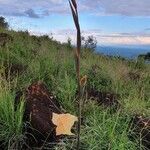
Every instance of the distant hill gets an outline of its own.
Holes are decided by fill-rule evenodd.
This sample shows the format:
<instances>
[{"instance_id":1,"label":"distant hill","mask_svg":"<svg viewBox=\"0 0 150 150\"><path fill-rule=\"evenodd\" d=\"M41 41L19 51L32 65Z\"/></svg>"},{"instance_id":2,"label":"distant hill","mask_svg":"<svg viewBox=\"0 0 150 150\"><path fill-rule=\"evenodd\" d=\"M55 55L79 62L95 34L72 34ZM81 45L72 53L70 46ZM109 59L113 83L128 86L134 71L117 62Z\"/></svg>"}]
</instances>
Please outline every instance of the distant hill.
<instances>
[{"instance_id":1,"label":"distant hill","mask_svg":"<svg viewBox=\"0 0 150 150\"><path fill-rule=\"evenodd\" d=\"M140 54L148 54L146 53L150 52L150 45L134 46L130 45L132 46L97 46L97 50L95 50L99 53L102 53L106 55L117 56L125 57L126 58L133 59L137 58Z\"/></svg>"}]
</instances>

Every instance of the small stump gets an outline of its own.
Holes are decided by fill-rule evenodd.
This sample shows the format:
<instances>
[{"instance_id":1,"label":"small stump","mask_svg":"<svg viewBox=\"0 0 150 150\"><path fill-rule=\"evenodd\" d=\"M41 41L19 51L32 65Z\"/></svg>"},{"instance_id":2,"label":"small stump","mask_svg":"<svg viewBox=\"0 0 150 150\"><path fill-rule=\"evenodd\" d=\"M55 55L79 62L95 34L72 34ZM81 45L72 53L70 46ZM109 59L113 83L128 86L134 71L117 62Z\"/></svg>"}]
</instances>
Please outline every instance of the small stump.
<instances>
[{"instance_id":1,"label":"small stump","mask_svg":"<svg viewBox=\"0 0 150 150\"><path fill-rule=\"evenodd\" d=\"M45 85L41 82L38 82L33 84L27 88L25 96L26 98L26 105L25 116L25 120L29 122L30 125L27 128L27 132L33 135L34 137L34 139L31 135L29 138L29 145L43 145L43 141L45 141L52 142L57 140L55 131L56 127L52 122L52 113L54 113L61 114L62 112L60 108L60 106L54 95L48 91Z\"/></svg>"},{"instance_id":2,"label":"small stump","mask_svg":"<svg viewBox=\"0 0 150 150\"><path fill-rule=\"evenodd\" d=\"M26 137L25 142L26 140L25 149L27 146L27 148L31 147L32 148L37 147L43 149L47 148L51 148L58 142L63 138L67 136L74 136L76 135L72 133L72 128L77 120L79 119L77 117L68 113L64 113L61 109L60 105L57 100L55 96L50 92L48 90L45 85L41 82L36 82L29 86L26 90L24 96L25 94L25 99L26 105L25 109L24 120L26 124L25 128L24 128ZM16 94L15 105L15 109L20 101L20 97L24 94L21 92L17 92Z\"/></svg>"}]
</instances>

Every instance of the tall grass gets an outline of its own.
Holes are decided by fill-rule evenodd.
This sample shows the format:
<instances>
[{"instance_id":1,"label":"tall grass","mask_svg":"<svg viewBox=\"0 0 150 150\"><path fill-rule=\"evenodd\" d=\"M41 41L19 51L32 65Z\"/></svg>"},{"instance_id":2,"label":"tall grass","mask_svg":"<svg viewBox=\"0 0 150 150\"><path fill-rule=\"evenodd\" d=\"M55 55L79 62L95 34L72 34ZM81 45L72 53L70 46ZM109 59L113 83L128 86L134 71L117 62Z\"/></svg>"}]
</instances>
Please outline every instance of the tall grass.
<instances>
[{"instance_id":1,"label":"tall grass","mask_svg":"<svg viewBox=\"0 0 150 150\"><path fill-rule=\"evenodd\" d=\"M26 33L22 32L8 31L1 31L9 33L14 39L13 43L9 43L4 47L0 47L0 123L0 140L4 145L4 149L20 149L19 147L24 140L23 121L24 103L22 100L15 110L14 104L15 94L18 90L24 90L29 85L35 81L40 80L46 83L49 90L55 94L66 112L77 113L76 107L77 89L75 67L73 58L74 54L66 44L61 44L45 37L38 37L30 36ZM142 64L142 66L135 61L124 60L117 58L111 58L93 53L83 49L81 51L81 74L85 74L88 75L88 85L94 89L103 92L107 92L119 94L119 101L121 104L121 111L110 115L109 111L98 105L93 101L86 99L83 112L83 123L81 126L81 149L91 150L108 149L135 150L143 147L138 145L138 141L132 142L128 137L128 132L127 128L132 117L136 114L144 114L149 117L150 113L150 97L149 93L150 89L150 64ZM9 64L19 64L27 66L26 67L21 74L17 73L7 80L6 80L4 71ZM76 140L67 138L57 145L57 149L75 149ZM130 76L132 71L133 76L138 74L141 77L137 80ZM94 71L93 66L98 66Z\"/></svg>"},{"instance_id":2,"label":"tall grass","mask_svg":"<svg viewBox=\"0 0 150 150\"><path fill-rule=\"evenodd\" d=\"M94 104L93 103L89 103L86 108L85 115L86 116L85 121L86 126L84 128L83 126L82 135L83 149L96 150L100 149L104 150L102 149L125 150L133 150L137 148L136 145L136 143L131 142L128 138L128 131L129 123L131 119L131 117L132 116L123 114L121 113L123 112L119 111L115 114L111 115L108 110L104 111L102 110Z\"/></svg>"},{"instance_id":3,"label":"tall grass","mask_svg":"<svg viewBox=\"0 0 150 150\"><path fill-rule=\"evenodd\" d=\"M5 148L11 149L15 149L19 148L21 142L23 142L23 122L24 106L24 102L23 100L19 102L18 106L15 106L15 93L11 91L9 84L1 78L0 83L0 140L1 144L5 146Z\"/></svg>"}]
</instances>

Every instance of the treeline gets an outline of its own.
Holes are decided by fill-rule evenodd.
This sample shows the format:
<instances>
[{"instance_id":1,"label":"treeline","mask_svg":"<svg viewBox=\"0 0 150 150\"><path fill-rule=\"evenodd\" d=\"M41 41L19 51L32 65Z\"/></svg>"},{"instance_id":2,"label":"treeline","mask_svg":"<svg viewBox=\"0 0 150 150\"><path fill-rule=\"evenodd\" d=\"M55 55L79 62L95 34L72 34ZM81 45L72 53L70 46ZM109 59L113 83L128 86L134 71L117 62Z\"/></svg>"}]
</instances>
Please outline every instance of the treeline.
<instances>
[{"instance_id":1,"label":"treeline","mask_svg":"<svg viewBox=\"0 0 150 150\"><path fill-rule=\"evenodd\" d=\"M148 54L142 54L137 57L140 58L144 58L142 59L146 60L150 61L150 52L146 53Z\"/></svg>"}]
</instances>

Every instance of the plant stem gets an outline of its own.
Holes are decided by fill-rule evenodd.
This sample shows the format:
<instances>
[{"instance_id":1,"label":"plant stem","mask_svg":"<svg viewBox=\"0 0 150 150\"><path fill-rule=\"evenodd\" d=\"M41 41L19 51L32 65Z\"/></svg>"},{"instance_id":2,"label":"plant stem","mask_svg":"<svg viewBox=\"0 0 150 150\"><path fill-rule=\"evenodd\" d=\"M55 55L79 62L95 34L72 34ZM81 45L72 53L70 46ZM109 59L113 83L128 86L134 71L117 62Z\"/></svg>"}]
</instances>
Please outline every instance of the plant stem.
<instances>
[{"instance_id":1,"label":"plant stem","mask_svg":"<svg viewBox=\"0 0 150 150\"><path fill-rule=\"evenodd\" d=\"M77 150L81 149L80 148L80 140L81 124L81 108L82 110L81 97L83 96L81 96L82 91L80 83L80 59L81 43L81 34L79 22L78 16L78 12L77 7L76 0L69 0L70 7L72 12L72 14L76 28L77 32L77 49L75 51L75 55L76 71L77 78L78 90L78 125L77 129L78 133L77 138Z\"/></svg>"}]
</instances>

